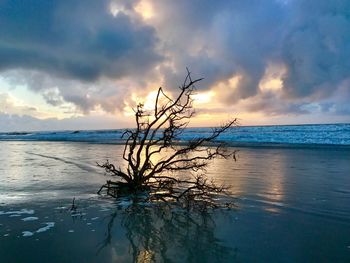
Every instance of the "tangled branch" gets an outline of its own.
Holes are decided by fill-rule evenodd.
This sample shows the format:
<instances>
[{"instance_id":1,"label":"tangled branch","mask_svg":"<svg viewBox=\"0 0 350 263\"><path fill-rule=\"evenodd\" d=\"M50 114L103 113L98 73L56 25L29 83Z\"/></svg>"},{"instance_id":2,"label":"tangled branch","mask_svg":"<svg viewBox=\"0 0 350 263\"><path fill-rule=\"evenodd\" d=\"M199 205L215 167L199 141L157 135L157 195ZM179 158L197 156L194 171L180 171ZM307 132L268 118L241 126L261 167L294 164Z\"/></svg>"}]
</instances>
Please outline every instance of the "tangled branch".
<instances>
[{"instance_id":1,"label":"tangled branch","mask_svg":"<svg viewBox=\"0 0 350 263\"><path fill-rule=\"evenodd\" d=\"M107 160L104 164L97 164L109 174L113 175L118 181L109 181L98 191L106 190L108 195L115 197L124 193L137 193L147 191L149 200L173 201L187 203L200 200L208 204L212 204L213 196L227 191L227 187L217 185L213 181L209 181L203 173L211 160L218 158L236 158L236 151L229 151L224 143L218 141L219 136L237 124L237 119L230 120L219 127L213 128L209 136L192 139L185 144L179 144L179 139L194 115L193 102L193 96L195 92L195 85L203 79L192 79L191 74L187 69L187 74L183 83L180 87L177 97L173 98L165 93L161 87L158 89L153 110L146 110L143 104L139 103L134 110L135 114L136 128L126 130L121 137L126 138L122 156L127 165L126 171L117 168ZM184 178L172 172L188 171L188 175Z\"/></svg>"}]
</instances>

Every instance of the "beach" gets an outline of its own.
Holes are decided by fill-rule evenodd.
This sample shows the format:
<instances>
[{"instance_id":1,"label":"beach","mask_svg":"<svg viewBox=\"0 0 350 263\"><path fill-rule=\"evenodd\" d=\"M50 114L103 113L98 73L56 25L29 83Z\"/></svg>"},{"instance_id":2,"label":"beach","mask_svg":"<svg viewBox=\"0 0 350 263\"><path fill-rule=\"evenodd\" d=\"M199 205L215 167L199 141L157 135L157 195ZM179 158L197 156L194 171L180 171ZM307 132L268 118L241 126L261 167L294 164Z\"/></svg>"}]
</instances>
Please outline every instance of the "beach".
<instances>
[{"instance_id":1,"label":"beach","mask_svg":"<svg viewBox=\"0 0 350 263\"><path fill-rule=\"evenodd\" d=\"M197 1L107 0L43 1L0 0L0 263L43 263L175 262L183 263L280 262L284 263L305 262L350 262L350 1L343 0Z\"/></svg>"},{"instance_id":2,"label":"beach","mask_svg":"<svg viewBox=\"0 0 350 263\"><path fill-rule=\"evenodd\" d=\"M0 257L2 262L116 262L146 261L195 262L350 262L350 148L337 146L327 147L238 147L237 161L230 159L217 159L209 166L206 173L217 182L229 185L237 208L224 210L214 210L202 215L195 214L187 217L176 211L166 211L147 205L135 206L128 201L116 201L96 195L97 190L109 177L95 164L109 159L117 164L121 163L122 145L79 142L19 141L0 141ZM74 197L77 210L71 210Z\"/></svg>"}]
</instances>

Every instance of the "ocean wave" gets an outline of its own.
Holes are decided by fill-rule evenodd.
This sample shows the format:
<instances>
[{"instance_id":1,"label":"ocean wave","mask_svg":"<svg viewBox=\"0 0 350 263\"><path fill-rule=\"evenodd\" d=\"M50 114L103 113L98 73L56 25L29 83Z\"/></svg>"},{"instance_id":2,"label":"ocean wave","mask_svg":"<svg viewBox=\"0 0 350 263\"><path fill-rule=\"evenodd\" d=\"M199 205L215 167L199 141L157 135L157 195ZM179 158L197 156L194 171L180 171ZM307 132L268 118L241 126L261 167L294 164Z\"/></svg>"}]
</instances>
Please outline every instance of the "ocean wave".
<instances>
[{"instance_id":1,"label":"ocean wave","mask_svg":"<svg viewBox=\"0 0 350 263\"><path fill-rule=\"evenodd\" d=\"M339 145L350 146L350 124L319 124L317 125L286 125L264 126L246 126L234 127L218 137L218 141L223 141L233 145L255 145L253 146L261 145L265 146L270 145ZM82 142L119 144L125 142L121 137L125 130L89 130L38 132L22 132L0 133L0 140L33 141L63 141ZM176 139L180 141L187 141L211 134L212 128L188 128Z\"/></svg>"}]
</instances>

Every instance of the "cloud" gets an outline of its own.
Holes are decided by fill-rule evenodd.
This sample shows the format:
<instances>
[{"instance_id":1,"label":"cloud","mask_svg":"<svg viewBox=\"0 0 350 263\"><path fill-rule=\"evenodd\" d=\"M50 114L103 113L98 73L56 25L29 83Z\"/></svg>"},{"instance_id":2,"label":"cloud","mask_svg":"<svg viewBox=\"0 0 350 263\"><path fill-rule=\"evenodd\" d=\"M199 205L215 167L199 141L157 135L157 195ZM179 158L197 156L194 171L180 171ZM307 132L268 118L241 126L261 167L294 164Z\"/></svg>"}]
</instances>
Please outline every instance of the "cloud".
<instances>
[{"instance_id":1,"label":"cloud","mask_svg":"<svg viewBox=\"0 0 350 263\"><path fill-rule=\"evenodd\" d=\"M122 128L127 126L126 122L121 121L112 116L90 116L78 117L66 118L61 120L54 118L44 119L40 119L27 115L10 114L4 113L0 111L0 132L25 131L43 131L66 130L83 130L106 129L111 129Z\"/></svg>"},{"instance_id":2,"label":"cloud","mask_svg":"<svg viewBox=\"0 0 350 263\"><path fill-rule=\"evenodd\" d=\"M63 104L64 103L63 98L60 94L60 91L56 88L57 89L52 88L54 89L48 89L43 91L42 94L43 97L47 103L53 106L59 106Z\"/></svg>"},{"instance_id":3,"label":"cloud","mask_svg":"<svg viewBox=\"0 0 350 263\"><path fill-rule=\"evenodd\" d=\"M97 80L89 83L74 79L64 79L50 75L44 72L29 70L12 70L2 74L4 78L13 87L20 85L25 85L31 90L42 95L45 101L50 105L58 107L66 103L74 104L78 112L87 114L97 108L101 108L105 111L110 113L123 110L124 104L124 100L135 87L139 87L143 82L118 80L103 78Z\"/></svg>"},{"instance_id":4,"label":"cloud","mask_svg":"<svg viewBox=\"0 0 350 263\"><path fill-rule=\"evenodd\" d=\"M200 90L215 90L222 109L237 107L249 112L264 112L271 116L323 114L344 116L350 113L350 82L350 3L346 0L321 0L317 1L301 0L237 0L233 1L219 0L215 1L209 0L137 0L127 1L89 0L35 1L5 0L0 3L0 72L13 82L25 84L30 89L41 94L48 104L58 107L66 102L72 103L85 115L98 108L108 112L122 111L134 92L146 94L151 83L175 90L184 78L186 67L190 68L194 77L206 78L196 87ZM142 16L141 2L146 3L152 14ZM267 82L272 87L262 88Z\"/></svg>"},{"instance_id":5,"label":"cloud","mask_svg":"<svg viewBox=\"0 0 350 263\"><path fill-rule=\"evenodd\" d=\"M327 1L292 1L291 9L291 16L297 18L296 22L291 24L282 43L281 57L288 68L288 72L284 79L284 87L287 94L296 97L301 97L317 95L317 97L326 97L333 93L335 89L341 82L350 77L350 50L349 46L350 40L350 4L347 0Z\"/></svg>"},{"instance_id":6,"label":"cloud","mask_svg":"<svg viewBox=\"0 0 350 263\"><path fill-rule=\"evenodd\" d=\"M227 87L224 99L228 105L236 103L240 100L259 98L262 110L270 108L273 103L259 88L267 68L271 64L280 65L286 69L284 75L281 76L283 97L279 97L281 107L274 107L282 114L289 110L304 113L299 107L304 102L311 103L330 96L336 92L339 85L350 76L350 3L345 0L330 1L326 0L314 1L301 0L281 1L274 0L266 1L245 0L231 1L188 1L182 0L176 1L158 0L150 2L155 10L162 10L157 17L150 19L163 42L164 52L172 62L161 65L162 72L166 77L168 85L175 87L184 74L184 69L187 65L196 75L206 77L200 88L209 89L236 76L241 78L234 88ZM168 21L176 21L175 25L170 27Z\"/></svg>"},{"instance_id":7,"label":"cloud","mask_svg":"<svg viewBox=\"0 0 350 263\"><path fill-rule=\"evenodd\" d=\"M174 86L176 82L183 77L186 65L197 75L205 76L205 83L201 87L208 88L223 80L231 78L236 75L242 75L241 80L232 96L232 100L254 96L257 91L259 82L263 75L267 63L275 58L278 46L279 35L282 29L286 11L282 5L275 1L226 1L178 1L154 1L156 8L162 10L161 15L155 18L154 22L160 36L164 41L164 52L168 53L172 60L171 66L166 65L162 68L167 77L173 81L169 82L169 86ZM168 27L165 21L177 21L175 27Z\"/></svg>"},{"instance_id":8,"label":"cloud","mask_svg":"<svg viewBox=\"0 0 350 263\"><path fill-rule=\"evenodd\" d=\"M18 101L13 97L6 93L0 93L0 112L3 112L9 114L30 114L34 115L37 113L37 109L35 107L26 105L19 101Z\"/></svg>"},{"instance_id":9,"label":"cloud","mask_svg":"<svg viewBox=\"0 0 350 263\"><path fill-rule=\"evenodd\" d=\"M114 17L110 10L110 1L104 0L63 0L59 1L53 0L40 1L5 0L0 2L0 70L13 69L36 69L57 76L88 81L95 80L101 76L107 76L113 78L118 78L131 75L135 76L149 71L155 64L161 60L161 56L156 51L157 38L154 29L139 22L121 10ZM126 3L123 8L128 9Z\"/></svg>"}]
</instances>

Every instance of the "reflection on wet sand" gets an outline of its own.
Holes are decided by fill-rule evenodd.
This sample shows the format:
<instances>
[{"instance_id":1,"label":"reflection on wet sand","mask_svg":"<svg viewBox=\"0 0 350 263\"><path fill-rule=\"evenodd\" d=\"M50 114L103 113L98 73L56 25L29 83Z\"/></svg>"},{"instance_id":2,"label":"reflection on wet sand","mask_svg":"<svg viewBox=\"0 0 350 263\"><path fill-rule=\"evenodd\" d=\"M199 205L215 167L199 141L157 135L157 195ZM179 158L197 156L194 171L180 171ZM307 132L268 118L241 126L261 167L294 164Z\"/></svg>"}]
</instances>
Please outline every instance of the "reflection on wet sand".
<instances>
[{"instance_id":1,"label":"reflection on wet sand","mask_svg":"<svg viewBox=\"0 0 350 263\"><path fill-rule=\"evenodd\" d=\"M133 205L123 209L117 210L108 217L105 237L98 247L98 254L102 250L117 244L119 240L113 240L113 234L120 226L125 232L125 236L129 244L129 254L132 258L132 262L234 262L236 250L222 243L215 235L216 226L211 213L207 212L184 211L164 205L150 206ZM120 221L120 225L114 223Z\"/></svg>"},{"instance_id":2,"label":"reflection on wet sand","mask_svg":"<svg viewBox=\"0 0 350 263\"><path fill-rule=\"evenodd\" d=\"M229 186L233 195L237 197L247 197L254 195L254 200L259 200L269 205L264 207L264 209L269 212L278 213L283 205L285 197L285 180L288 163L285 155L270 153L267 154L270 156L261 156L258 152L248 151L250 149L238 152L237 157L235 162L228 162L227 160L219 159L215 160L209 168L207 172L212 178Z\"/></svg>"},{"instance_id":3,"label":"reflection on wet sand","mask_svg":"<svg viewBox=\"0 0 350 263\"><path fill-rule=\"evenodd\" d=\"M117 145L51 142L0 142L0 262L132 262L162 261L179 262L233 262L273 262L288 259L292 262L350 262L350 201L350 150L342 148L241 148L236 160L215 160L207 169L206 174L217 182L231 186L231 191L237 199L238 211L227 211L228 218L216 210L208 214L192 214L190 218L186 213L171 210L144 206L116 208L115 200L107 200L93 195L109 177L104 176L103 171L94 172L86 168L108 159L116 163L121 163L122 147ZM78 199L77 206L82 212L73 218L68 210L74 197ZM44 232L36 232L51 222L56 224Z\"/></svg>"}]
</instances>

